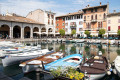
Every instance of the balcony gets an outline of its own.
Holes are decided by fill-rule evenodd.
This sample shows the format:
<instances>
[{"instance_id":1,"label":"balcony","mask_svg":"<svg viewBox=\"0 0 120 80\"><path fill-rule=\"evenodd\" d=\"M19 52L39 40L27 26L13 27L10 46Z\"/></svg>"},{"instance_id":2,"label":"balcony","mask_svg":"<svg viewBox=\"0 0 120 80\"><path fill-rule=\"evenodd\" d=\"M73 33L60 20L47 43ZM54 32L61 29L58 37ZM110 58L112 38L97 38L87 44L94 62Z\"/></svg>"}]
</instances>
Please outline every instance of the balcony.
<instances>
[{"instance_id":1,"label":"balcony","mask_svg":"<svg viewBox=\"0 0 120 80\"><path fill-rule=\"evenodd\" d=\"M91 22L97 22L97 19L92 19Z\"/></svg>"},{"instance_id":2,"label":"balcony","mask_svg":"<svg viewBox=\"0 0 120 80\"><path fill-rule=\"evenodd\" d=\"M83 30L90 30L88 31L94 30L92 28L88 27Z\"/></svg>"},{"instance_id":3,"label":"balcony","mask_svg":"<svg viewBox=\"0 0 120 80\"><path fill-rule=\"evenodd\" d=\"M69 26L71 27L69 28L76 29L76 26Z\"/></svg>"}]
</instances>

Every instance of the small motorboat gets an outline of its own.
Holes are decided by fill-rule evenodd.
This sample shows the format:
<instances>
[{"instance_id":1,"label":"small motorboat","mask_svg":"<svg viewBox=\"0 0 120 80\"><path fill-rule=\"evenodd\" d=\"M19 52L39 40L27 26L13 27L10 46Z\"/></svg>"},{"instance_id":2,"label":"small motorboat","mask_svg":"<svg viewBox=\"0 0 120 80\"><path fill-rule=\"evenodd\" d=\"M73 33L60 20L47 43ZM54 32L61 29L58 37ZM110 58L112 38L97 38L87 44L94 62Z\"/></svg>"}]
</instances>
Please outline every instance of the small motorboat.
<instances>
[{"instance_id":1,"label":"small motorboat","mask_svg":"<svg viewBox=\"0 0 120 80\"><path fill-rule=\"evenodd\" d=\"M108 68L108 62L106 58L107 57L100 56L97 56L93 57L89 59L84 63L80 66L80 70L85 73L85 75L88 79L89 80L97 80L105 76L107 72Z\"/></svg>"},{"instance_id":2,"label":"small motorboat","mask_svg":"<svg viewBox=\"0 0 120 80\"><path fill-rule=\"evenodd\" d=\"M68 68L66 67L78 68L80 63L81 63L83 59L81 54L73 54L68 56L67 56L63 58L50 63L45 65L45 70L56 69L59 67L61 67L63 69Z\"/></svg>"},{"instance_id":3,"label":"small motorboat","mask_svg":"<svg viewBox=\"0 0 120 80\"><path fill-rule=\"evenodd\" d=\"M48 54L35 58L21 63L19 66L22 67L23 73L27 73L35 70L39 67L43 67L43 63L44 65L54 61L58 60L58 59L63 57L64 53L60 52L54 52L49 54Z\"/></svg>"}]
</instances>

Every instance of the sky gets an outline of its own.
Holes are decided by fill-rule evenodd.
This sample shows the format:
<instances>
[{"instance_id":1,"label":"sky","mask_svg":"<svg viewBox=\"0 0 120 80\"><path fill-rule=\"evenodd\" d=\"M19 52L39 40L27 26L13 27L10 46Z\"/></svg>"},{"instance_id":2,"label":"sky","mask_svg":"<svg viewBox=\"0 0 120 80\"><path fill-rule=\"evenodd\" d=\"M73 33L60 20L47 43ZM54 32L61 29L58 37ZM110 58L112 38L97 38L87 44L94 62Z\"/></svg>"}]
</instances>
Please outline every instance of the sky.
<instances>
[{"instance_id":1,"label":"sky","mask_svg":"<svg viewBox=\"0 0 120 80\"><path fill-rule=\"evenodd\" d=\"M104 5L108 3L109 1L109 11L112 12L114 11L112 10L117 10L115 11L120 12L120 0L0 0L0 13L5 14L8 12L11 13L15 13L22 16L26 17L28 13L37 9L40 9L54 12L55 14L56 12L56 16L63 15L68 13L77 12L77 11L82 9L86 7L89 3L90 6L96 6L101 5L98 3L102 2L102 5Z\"/></svg>"}]
</instances>

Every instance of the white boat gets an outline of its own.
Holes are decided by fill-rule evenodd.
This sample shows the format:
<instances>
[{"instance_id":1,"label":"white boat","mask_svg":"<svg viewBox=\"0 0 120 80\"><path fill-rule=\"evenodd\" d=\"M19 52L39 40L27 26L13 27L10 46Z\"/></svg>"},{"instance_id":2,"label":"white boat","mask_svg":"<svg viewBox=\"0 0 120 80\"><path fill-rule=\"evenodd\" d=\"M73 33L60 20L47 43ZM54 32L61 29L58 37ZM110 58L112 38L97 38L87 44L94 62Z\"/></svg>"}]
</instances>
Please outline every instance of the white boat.
<instances>
[{"instance_id":1,"label":"white boat","mask_svg":"<svg viewBox=\"0 0 120 80\"><path fill-rule=\"evenodd\" d=\"M105 57L101 56L96 56L94 57L93 57L88 60L80 66L80 70L85 73L86 78L89 80L98 80L105 76L107 74L108 64L107 59Z\"/></svg>"},{"instance_id":2,"label":"white boat","mask_svg":"<svg viewBox=\"0 0 120 80\"><path fill-rule=\"evenodd\" d=\"M12 65L18 63L22 61L28 60L34 58L44 55L50 52L54 52L52 51L47 50L49 49L42 49L44 50L39 50L27 52L22 53L10 54L6 56L6 57L2 59L2 62L4 67L7 66Z\"/></svg>"},{"instance_id":3,"label":"white boat","mask_svg":"<svg viewBox=\"0 0 120 80\"><path fill-rule=\"evenodd\" d=\"M117 72L117 74L120 78L120 56L117 56L114 62L115 64L115 68Z\"/></svg>"},{"instance_id":4,"label":"white boat","mask_svg":"<svg viewBox=\"0 0 120 80\"><path fill-rule=\"evenodd\" d=\"M78 43L83 43L85 40L80 39L76 39L75 42Z\"/></svg>"},{"instance_id":5,"label":"white boat","mask_svg":"<svg viewBox=\"0 0 120 80\"><path fill-rule=\"evenodd\" d=\"M9 41L0 41L0 46L16 46L20 45L19 46L24 44L18 43L17 43Z\"/></svg>"},{"instance_id":6,"label":"white boat","mask_svg":"<svg viewBox=\"0 0 120 80\"><path fill-rule=\"evenodd\" d=\"M23 62L18 66L21 66L22 67L23 73L27 73L31 71L33 71L39 67L42 67L42 62L40 61L43 61L43 64L47 64L51 62L55 61L60 58L63 57L64 54L60 52L56 52L48 54L47 54L37 58Z\"/></svg>"},{"instance_id":7,"label":"white boat","mask_svg":"<svg viewBox=\"0 0 120 80\"><path fill-rule=\"evenodd\" d=\"M41 49L41 46L16 46L18 47L14 47L5 49L1 49L0 51L0 55L4 56L8 55L6 56L11 55L15 53L25 52L37 50Z\"/></svg>"}]
</instances>

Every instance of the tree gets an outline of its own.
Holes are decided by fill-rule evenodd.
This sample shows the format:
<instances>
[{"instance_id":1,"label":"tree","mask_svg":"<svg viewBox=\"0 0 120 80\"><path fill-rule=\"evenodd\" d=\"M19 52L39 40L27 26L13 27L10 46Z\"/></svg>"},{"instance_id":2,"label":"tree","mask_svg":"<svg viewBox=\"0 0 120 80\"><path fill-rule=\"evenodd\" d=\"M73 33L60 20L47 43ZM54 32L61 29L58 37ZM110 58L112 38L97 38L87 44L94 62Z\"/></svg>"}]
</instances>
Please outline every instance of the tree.
<instances>
[{"instance_id":1,"label":"tree","mask_svg":"<svg viewBox=\"0 0 120 80\"><path fill-rule=\"evenodd\" d=\"M118 30L117 33L120 38L120 30Z\"/></svg>"},{"instance_id":2,"label":"tree","mask_svg":"<svg viewBox=\"0 0 120 80\"><path fill-rule=\"evenodd\" d=\"M105 34L105 29L100 29L99 31L99 35L102 37L103 34Z\"/></svg>"},{"instance_id":3,"label":"tree","mask_svg":"<svg viewBox=\"0 0 120 80\"><path fill-rule=\"evenodd\" d=\"M85 34L88 36L86 37L90 36L90 32L87 30L86 29Z\"/></svg>"},{"instance_id":4,"label":"tree","mask_svg":"<svg viewBox=\"0 0 120 80\"><path fill-rule=\"evenodd\" d=\"M76 30L74 28L71 33L72 35L76 34Z\"/></svg>"},{"instance_id":5,"label":"tree","mask_svg":"<svg viewBox=\"0 0 120 80\"><path fill-rule=\"evenodd\" d=\"M64 29L60 29L59 33L60 33L61 36L64 36L65 34L65 30Z\"/></svg>"}]
</instances>

